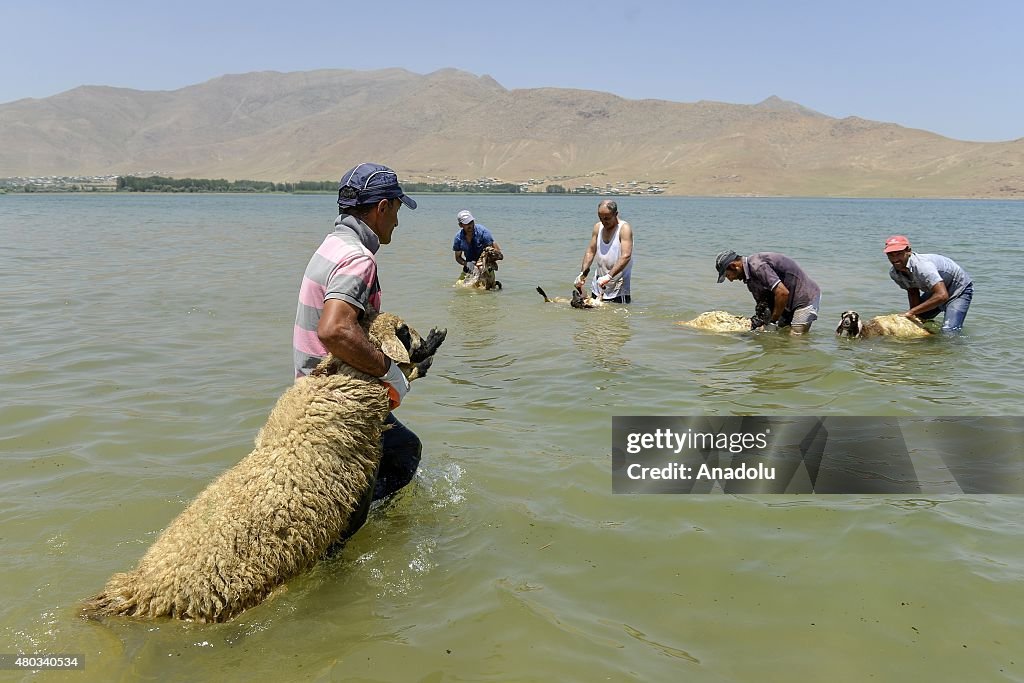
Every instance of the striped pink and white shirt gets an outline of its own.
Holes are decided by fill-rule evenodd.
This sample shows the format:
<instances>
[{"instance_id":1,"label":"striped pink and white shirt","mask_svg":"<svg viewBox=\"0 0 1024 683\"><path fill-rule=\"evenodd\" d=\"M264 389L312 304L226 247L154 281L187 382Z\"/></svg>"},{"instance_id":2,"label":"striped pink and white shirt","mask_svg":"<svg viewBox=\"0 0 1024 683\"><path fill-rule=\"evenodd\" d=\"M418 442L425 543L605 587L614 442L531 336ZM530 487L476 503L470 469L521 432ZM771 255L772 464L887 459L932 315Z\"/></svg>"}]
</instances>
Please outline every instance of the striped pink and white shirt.
<instances>
[{"instance_id":1,"label":"striped pink and white shirt","mask_svg":"<svg viewBox=\"0 0 1024 683\"><path fill-rule=\"evenodd\" d=\"M365 312L369 306L380 311L381 294L377 274L375 255L380 245L377 236L363 223L351 215L341 214L335 222L335 232L328 235L309 261L301 283L293 336L293 353L296 378L309 374L328 353L317 335L317 329L325 302L330 299L340 299L348 302Z\"/></svg>"}]
</instances>

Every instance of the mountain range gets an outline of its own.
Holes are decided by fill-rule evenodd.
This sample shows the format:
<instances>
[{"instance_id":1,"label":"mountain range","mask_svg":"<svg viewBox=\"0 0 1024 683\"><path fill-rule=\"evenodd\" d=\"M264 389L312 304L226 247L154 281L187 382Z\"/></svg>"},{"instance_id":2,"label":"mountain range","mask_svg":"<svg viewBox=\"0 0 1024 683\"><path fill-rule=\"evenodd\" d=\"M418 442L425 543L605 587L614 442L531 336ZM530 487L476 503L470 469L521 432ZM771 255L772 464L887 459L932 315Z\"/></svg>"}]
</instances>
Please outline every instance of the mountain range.
<instances>
[{"instance_id":1,"label":"mountain range","mask_svg":"<svg viewBox=\"0 0 1024 683\"><path fill-rule=\"evenodd\" d=\"M837 119L774 96L754 105L626 99L610 93L559 88L507 89L491 78L449 68L422 76L399 68L372 71L324 70L291 73L261 72L226 76L172 91L150 91L87 85L50 97L0 104L0 177L56 175L157 174L170 176L285 181L334 179L357 162L372 160L390 165L409 181L491 178L504 182L556 183L568 188L633 182L660 186L666 194L723 196L756 195L883 197L1024 197L1024 138L1003 142L963 142L925 131L854 117Z\"/></svg>"}]
</instances>

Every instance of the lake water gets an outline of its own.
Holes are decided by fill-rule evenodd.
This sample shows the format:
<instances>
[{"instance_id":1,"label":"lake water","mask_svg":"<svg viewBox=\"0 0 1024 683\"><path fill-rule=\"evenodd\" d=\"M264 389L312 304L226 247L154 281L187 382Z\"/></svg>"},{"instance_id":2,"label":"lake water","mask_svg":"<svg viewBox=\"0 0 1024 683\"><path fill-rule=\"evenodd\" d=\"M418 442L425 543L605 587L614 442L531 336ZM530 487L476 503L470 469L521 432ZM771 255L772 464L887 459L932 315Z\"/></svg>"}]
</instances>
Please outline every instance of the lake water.
<instances>
[{"instance_id":1,"label":"lake water","mask_svg":"<svg viewBox=\"0 0 1024 683\"><path fill-rule=\"evenodd\" d=\"M331 196L0 195L0 456L3 460L0 651L84 654L85 666L72 680L370 681L787 681L1024 680L1024 498L1012 496L612 495L611 418L615 415L1015 416L1024 414L1024 351L1012 278L1024 256L1024 203L884 200L620 198L620 213L635 229L634 305L585 311L542 302L534 287L567 296L596 217L597 197L423 195L417 211L402 210L394 243L379 252L384 307L423 330L436 325L450 331L428 377L415 384L398 416L424 440L424 462L414 483L372 516L345 549L287 585L287 590L228 624L87 622L75 617L75 603L98 590L112 573L127 570L190 499L246 453L275 400L291 381L291 333L300 274L337 213ZM871 315L905 310L907 297L889 281L881 241L893 232L907 234L917 249L950 255L974 276L975 295L963 336L909 342L836 340L832 330L847 307ZM713 308L749 315L754 305L741 283L716 284L712 257L723 248L782 251L797 259L823 287L822 316L804 339L775 334L715 335L675 325ZM469 208L504 248L501 293L453 289L455 212ZM32 674L3 671L0 678L33 679Z\"/></svg>"}]
</instances>

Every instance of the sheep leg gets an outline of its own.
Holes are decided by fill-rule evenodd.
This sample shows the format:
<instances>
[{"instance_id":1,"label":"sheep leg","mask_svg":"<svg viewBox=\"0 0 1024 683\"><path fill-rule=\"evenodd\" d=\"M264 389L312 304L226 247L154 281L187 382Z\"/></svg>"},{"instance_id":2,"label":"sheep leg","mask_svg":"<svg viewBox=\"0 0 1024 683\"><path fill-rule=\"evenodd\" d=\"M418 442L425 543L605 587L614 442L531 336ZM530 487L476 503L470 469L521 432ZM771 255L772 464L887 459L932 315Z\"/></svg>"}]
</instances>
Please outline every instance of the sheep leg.
<instances>
[{"instance_id":1,"label":"sheep leg","mask_svg":"<svg viewBox=\"0 0 1024 683\"><path fill-rule=\"evenodd\" d=\"M766 300L761 300L756 303L755 310L755 316L767 322L771 319L772 312L772 307L770 302Z\"/></svg>"},{"instance_id":2,"label":"sheep leg","mask_svg":"<svg viewBox=\"0 0 1024 683\"><path fill-rule=\"evenodd\" d=\"M431 359L445 339L447 331L446 329L439 330L432 328L426 338L422 339L416 348L410 348L410 361L415 364L426 359Z\"/></svg>"},{"instance_id":3,"label":"sheep leg","mask_svg":"<svg viewBox=\"0 0 1024 683\"><path fill-rule=\"evenodd\" d=\"M407 378L410 382L421 377L425 376L428 370L431 367L434 357L430 356L424 360L413 364L413 368L411 372L408 373Z\"/></svg>"}]
</instances>

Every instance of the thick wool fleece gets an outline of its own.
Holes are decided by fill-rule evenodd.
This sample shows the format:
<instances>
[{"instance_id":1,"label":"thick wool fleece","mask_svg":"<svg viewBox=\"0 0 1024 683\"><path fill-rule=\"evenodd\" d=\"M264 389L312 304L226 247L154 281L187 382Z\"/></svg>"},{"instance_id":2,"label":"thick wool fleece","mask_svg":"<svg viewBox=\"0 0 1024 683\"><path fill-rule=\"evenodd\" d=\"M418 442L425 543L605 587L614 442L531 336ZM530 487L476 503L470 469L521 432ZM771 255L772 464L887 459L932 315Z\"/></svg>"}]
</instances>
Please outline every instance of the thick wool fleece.
<instances>
[{"instance_id":1,"label":"thick wool fleece","mask_svg":"<svg viewBox=\"0 0 1024 683\"><path fill-rule=\"evenodd\" d=\"M148 550L133 571L113 575L102 592L86 601L83 612L86 616L116 615L145 618L168 617L206 622L222 622L263 601L273 589L320 560L331 546L343 538L349 519L369 485L381 456L381 433L389 408L386 388L376 379L335 361L328 370L337 374L301 378L281 396L256 439L254 451L213 482L177 517Z\"/></svg>"},{"instance_id":2,"label":"thick wool fleece","mask_svg":"<svg viewBox=\"0 0 1024 683\"><path fill-rule=\"evenodd\" d=\"M866 337L881 336L891 336L909 339L931 336L931 332L920 323L911 320L900 314L887 314L889 315L876 316L864 324L862 335Z\"/></svg>"}]
</instances>

